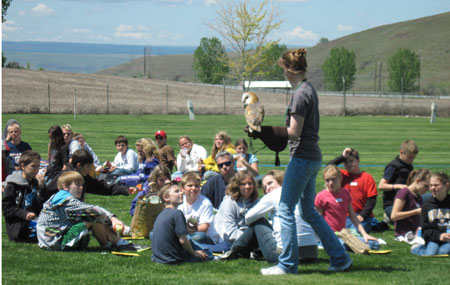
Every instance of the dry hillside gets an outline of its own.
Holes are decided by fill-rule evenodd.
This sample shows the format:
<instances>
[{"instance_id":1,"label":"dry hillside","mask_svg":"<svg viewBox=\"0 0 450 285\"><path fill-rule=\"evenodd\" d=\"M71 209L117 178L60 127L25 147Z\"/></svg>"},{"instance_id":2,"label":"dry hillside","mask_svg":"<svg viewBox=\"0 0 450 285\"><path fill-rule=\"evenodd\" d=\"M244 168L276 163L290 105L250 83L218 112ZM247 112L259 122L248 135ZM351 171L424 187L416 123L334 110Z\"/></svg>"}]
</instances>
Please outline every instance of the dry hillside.
<instances>
[{"instance_id":1,"label":"dry hillside","mask_svg":"<svg viewBox=\"0 0 450 285\"><path fill-rule=\"evenodd\" d=\"M74 109L74 102L76 97L77 113L90 113L147 114L187 114L187 100L193 100L195 114L242 114L241 91L221 86L213 86L160 80L86 74L8 69L3 69L2 74L2 113L48 113L50 100L50 113L72 113ZM348 114L397 115L401 114L401 98L357 96L349 93L346 100ZM428 116L430 112L430 106L433 101L437 103L439 116L450 116L450 100L429 97L425 99L413 98L406 98L403 105L405 115L415 115ZM287 100L289 95L284 91L280 93L258 92L260 99L269 115L284 114ZM320 111L322 115L334 115L341 114L343 110L343 96L330 96L320 93Z\"/></svg>"}]
</instances>

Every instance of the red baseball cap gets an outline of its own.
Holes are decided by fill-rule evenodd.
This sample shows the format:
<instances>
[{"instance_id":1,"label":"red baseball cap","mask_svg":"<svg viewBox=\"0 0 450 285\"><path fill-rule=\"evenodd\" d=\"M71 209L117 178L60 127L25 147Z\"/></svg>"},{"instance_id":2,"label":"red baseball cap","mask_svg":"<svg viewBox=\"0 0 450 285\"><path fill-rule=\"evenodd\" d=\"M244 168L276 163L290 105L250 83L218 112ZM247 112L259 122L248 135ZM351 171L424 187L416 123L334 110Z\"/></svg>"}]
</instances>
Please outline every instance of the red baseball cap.
<instances>
[{"instance_id":1,"label":"red baseball cap","mask_svg":"<svg viewBox=\"0 0 450 285\"><path fill-rule=\"evenodd\" d=\"M166 132L162 130L158 130L155 134L155 138L158 136L160 136L164 138L167 138Z\"/></svg>"}]
</instances>

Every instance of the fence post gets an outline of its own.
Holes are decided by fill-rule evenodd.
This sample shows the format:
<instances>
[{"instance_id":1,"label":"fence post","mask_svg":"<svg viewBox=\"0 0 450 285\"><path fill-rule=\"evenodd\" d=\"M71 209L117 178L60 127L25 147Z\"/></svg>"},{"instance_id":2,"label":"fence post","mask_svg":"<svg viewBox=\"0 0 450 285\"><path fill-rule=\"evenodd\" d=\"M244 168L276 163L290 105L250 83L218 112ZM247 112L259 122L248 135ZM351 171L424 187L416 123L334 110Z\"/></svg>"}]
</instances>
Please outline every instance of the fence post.
<instances>
[{"instance_id":1,"label":"fence post","mask_svg":"<svg viewBox=\"0 0 450 285\"><path fill-rule=\"evenodd\" d=\"M168 82L168 78L166 78L166 114L168 114L168 88L169 90Z\"/></svg>"},{"instance_id":2,"label":"fence post","mask_svg":"<svg viewBox=\"0 0 450 285\"><path fill-rule=\"evenodd\" d=\"M343 85L343 111L345 117L346 115L346 92L345 79L346 78L342 77Z\"/></svg>"},{"instance_id":3,"label":"fence post","mask_svg":"<svg viewBox=\"0 0 450 285\"><path fill-rule=\"evenodd\" d=\"M76 118L76 112L77 100L76 87L74 90L74 121Z\"/></svg>"},{"instance_id":4,"label":"fence post","mask_svg":"<svg viewBox=\"0 0 450 285\"><path fill-rule=\"evenodd\" d=\"M107 82L106 98L106 113L109 114L109 79Z\"/></svg>"},{"instance_id":5,"label":"fence post","mask_svg":"<svg viewBox=\"0 0 450 285\"><path fill-rule=\"evenodd\" d=\"M49 79L48 82L48 113L51 114L51 101L50 92L50 88Z\"/></svg>"},{"instance_id":6,"label":"fence post","mask_svg":"<svg viewBox=\"0 0 450 285\"><path fill-rule=\"evenodd\" d=\"M401 109L401 115L404 116L404 85L403 76L401 79L401 92L402 96Z\"/></svg>"},{"instance_id":7,"label":"fence post","mask_svg":"<svg viewBox=\"0 0 450 285\"><path fill-rule=\"evenodd\" d=\"M225 80L223 77L223 113L226 114L226 91L225 84Z\"/></svg>"}]
</instances>

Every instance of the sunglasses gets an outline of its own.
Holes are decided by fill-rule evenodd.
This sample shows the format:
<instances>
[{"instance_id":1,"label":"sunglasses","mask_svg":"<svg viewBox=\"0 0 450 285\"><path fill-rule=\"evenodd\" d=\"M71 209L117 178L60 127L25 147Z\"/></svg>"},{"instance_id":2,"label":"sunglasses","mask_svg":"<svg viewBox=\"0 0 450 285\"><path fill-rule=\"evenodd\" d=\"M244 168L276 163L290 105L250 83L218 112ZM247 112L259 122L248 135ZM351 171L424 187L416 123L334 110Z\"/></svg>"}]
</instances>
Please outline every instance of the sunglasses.
<instances>
[{"instance_id":1,"label":"sunglasses","mask_svg":"<svg viewBox=\"0 0 450 285\"><path fill-rule=\"evenodd\" d=\"M226 161L228 162L225 162L218 164L219 169L224 167L225 166L229 166L233 163L230 161Z\"/></svg>"}]
</instances>

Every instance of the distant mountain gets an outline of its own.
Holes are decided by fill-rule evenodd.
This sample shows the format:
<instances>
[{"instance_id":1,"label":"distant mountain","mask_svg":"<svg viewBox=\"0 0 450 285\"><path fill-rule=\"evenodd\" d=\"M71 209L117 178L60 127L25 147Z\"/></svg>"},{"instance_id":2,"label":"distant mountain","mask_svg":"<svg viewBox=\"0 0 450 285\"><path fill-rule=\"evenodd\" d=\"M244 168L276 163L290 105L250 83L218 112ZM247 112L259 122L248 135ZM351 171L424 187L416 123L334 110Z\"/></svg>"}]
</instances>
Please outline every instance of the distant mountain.
<instances>
[{"instance_id":1,"label":"distant mountain","mask_svg":"<svg viewBox=\"0 0 450 285\"><path fill-rule=\"evenodd\" d=\"M45 68L44 70L83 73L91 73L124 63L143 56L146 47L146 55L192 54L196 47L190 46L151 46L129 45L101 44L72 43L54 42L22 42L2 41L2 51L8 62L14 61L25 67L29 62L31 69Z\"/></svg>"}]
</instances>

